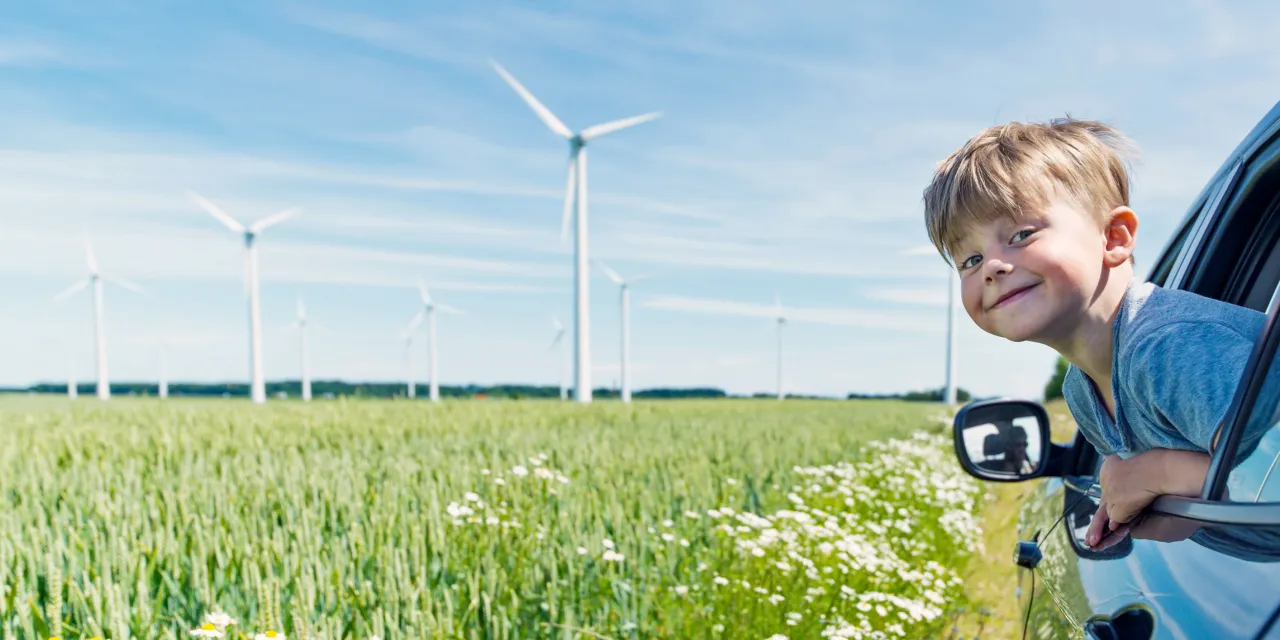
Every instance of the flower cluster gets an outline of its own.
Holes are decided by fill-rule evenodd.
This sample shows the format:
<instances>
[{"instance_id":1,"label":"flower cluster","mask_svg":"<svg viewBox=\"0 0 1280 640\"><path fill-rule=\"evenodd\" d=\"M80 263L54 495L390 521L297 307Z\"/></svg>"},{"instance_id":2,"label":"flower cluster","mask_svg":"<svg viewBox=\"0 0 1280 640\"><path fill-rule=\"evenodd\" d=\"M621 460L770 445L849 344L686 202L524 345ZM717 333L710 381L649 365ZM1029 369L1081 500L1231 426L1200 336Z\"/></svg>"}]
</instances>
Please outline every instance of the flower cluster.
<instances>
[{"instance_id":1,"label":"flower cluster","mask_svg":"<svg viewBox=\"0 0 1280 640\"><path fill-rule=\"evenodd\" d=\"M482 475L492 477L493 486L486 491L499 500L496 505L482 498L480 494L472 491L465 492L461 500L452 501L445 507L445 513L454 526L474 524L500 528L504 531L523 527L520 522L510 517L510 505L502 497L502 492L516 490L516 484L528 480L541 482L531 487L545 491L551 495L558 495L557 485L567 485L570 481L566 475L545 465L549 457L545 453L527 458L528 468L522 464L515 464L509 472L512 479L510 484L502 471L495 473L486 468L481 470Z\"/></svg>"},{"instance_id":2,"label":"flower cluster","mask_svg":"<svg viewBox=\"0 0 1280 640\"><path fill-rule=\"evenodd\" d=\"M824 638L912 637L942 618L945 604L960 596L961 581L954 569L941 563L961 560L977 545L981 535L974 513L980 489L949 457L948 443L940 436L921 433L911 438L869 444L860 462L793 469L801 481L786 494L789 507L762 515L722 507L706 511L722 541L731 546L737 558L730 567L712 578L710 589L727 602L755 601L757 607L780 610L781 624L790 628L821 619Z\"/></svg>"}]
</instances>

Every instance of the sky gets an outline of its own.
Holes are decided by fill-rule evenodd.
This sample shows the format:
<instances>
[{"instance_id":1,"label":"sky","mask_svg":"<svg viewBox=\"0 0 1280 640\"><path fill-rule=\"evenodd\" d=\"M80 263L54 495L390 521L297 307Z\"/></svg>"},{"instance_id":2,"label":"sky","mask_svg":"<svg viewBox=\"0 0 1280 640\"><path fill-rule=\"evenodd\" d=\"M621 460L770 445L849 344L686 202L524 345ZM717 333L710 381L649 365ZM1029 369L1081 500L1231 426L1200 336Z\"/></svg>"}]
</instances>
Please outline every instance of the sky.
<instances>
[{"instance_id":1,"label":"sky","mask_svg":"<svg viewBox=\"0 0 1280 640\"><path fill-rule=\"evenodd\" d=\"M551 317L572 322L572 248L558 237L568 145L546 128L488 64L496 59L572 129L659 109L662 117L590 145L590 254L627 276L654 275L632 289L632 367L635 387L715 385L734 393L770 392L775 388L775 296L785 307L785 387L790 393L836 395L934 388L943 385L948 265L928 246L920 195L937 162L987 125L1068 115L1103 120L1126 131L1139 147L1131 199L1139 218L1137 270L1144 274L1199 190L1235 145L1280 97L1280 57L1273 55L1280 5L1266 2L976 3L771 2L339 3L306 2L145 3L48 1L4 3L0 15L0 386L93 378L92 303L84 293L57 304L51 298L86 273L81 236L89 235L104 273L139 283L147 294L106 286L106 329L112 380L155 380L164 338L173 380L245 380L248 366L242 242L184 195L195 190L245 223L296 205L302 214L264 232L259 240L266 378L299 377L299 338L288 328L301 297L310 315L313 378L400 381L408 365L402 331L421 306L413 287L424 278L437 298L466 312L438 317L441 383L556 383L560 370ZM1047 347L987 336L961 313L957 343L958 384L978 394L1038 398L1056 357ZM619 374L618 288L597 271L590 288L592 362L596 386L614 386ZM421 334L414 346L418 380L426 378Z\"/></svg>"}]
</instances>

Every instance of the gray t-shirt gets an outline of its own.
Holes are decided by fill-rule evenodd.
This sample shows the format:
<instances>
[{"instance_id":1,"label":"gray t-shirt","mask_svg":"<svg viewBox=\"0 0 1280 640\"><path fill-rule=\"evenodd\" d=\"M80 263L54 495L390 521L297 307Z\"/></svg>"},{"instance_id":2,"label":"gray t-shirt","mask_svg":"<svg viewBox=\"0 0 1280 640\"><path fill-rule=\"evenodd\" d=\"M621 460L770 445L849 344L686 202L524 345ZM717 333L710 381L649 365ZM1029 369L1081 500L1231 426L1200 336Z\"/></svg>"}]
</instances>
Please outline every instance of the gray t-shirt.
<instances>
[{"instance_id":1,"label":"gray t-shirt","mask_svg":"<svg viewBox=\"0 0 1280 640\"><path fill-rule=\"evenodd\" d=\"M1112 385L1117 419L1112 420L1091 379L1074 366L1070 366L1063 382L1063 395L1084 437L1103 455L1116 454L1125 459L1156 447L1209 452L1215 432L1228 409L1265 317L1260 312L1184 291L1157 287L1153 283L1130 283L1113 327Z\"/></svg>"}]
</instances>

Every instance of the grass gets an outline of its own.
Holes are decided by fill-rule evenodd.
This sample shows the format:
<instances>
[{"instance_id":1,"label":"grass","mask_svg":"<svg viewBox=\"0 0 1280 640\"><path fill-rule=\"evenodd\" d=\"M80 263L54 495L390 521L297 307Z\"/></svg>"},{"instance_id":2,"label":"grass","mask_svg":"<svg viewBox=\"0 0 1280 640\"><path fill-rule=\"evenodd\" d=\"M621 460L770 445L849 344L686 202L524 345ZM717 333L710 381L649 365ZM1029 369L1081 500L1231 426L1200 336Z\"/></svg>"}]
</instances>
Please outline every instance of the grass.
<instances>
[{"instance_id":1,"label":"grass","mask_svg":"<svg viewBox=\"0 0 1280 640\"><path fill-rule=\"evenodd\" d=\"M9 398L0 404L0 462L7 471L0 493L0 623L5 637L182 637L221 609L238 621L225 629L229 638L250 638L271 628L291 637L574 638L674 638L865 637L873 627L904 638L935 634L964 595L959 578L974 541L977 486L958 472L935 405L880 401L693 401L577 406L551 402L450 401L437 406L399 401L275 402L259 407L228 401L80 400Z\"/></svg>"},{"instance_id":2,"label":"grass","mask_svg":"<svg viewBox=\"0 0 1280 640\"><path fill-rule=\"evenodd\" d=\"M981 527L983 534L982 547L968 565L964 577L968 597L974 614L963 617L959 629L962 637L1000 638L1020 638L1024 611L1020 606L1015 591L1019 584L1018 568L1012 561L1013 550L1018 539L1017 523L1022 503L1039 488L1041 480L1016 483L984 483L987 491L983 501ZM1052 439L1056 442L1070 442L1076 428L1064 401L1058 400L1045 405L1050 418Z\"/></svg>"}]
</instances>

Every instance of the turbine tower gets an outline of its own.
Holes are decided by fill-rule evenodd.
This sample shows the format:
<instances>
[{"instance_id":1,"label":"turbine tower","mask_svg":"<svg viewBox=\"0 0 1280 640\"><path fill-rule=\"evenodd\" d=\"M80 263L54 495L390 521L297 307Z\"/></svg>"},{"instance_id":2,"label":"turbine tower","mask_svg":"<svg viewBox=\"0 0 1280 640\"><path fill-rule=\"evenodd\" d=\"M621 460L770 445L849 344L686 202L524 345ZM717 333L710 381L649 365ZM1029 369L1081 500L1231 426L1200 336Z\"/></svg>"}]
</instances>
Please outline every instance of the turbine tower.
<instances>
[{"instance_id":1,"label":"turbine tower","mask_svg":"<svg viewBox=\"0 0 1280 640\"><path fill-rule=\"evenodd\" d=\"M299 332L301 365L301 397L304 402L309 402L312 398L311 380L309 367L308 322L305 306L300 295L297 299L297 317L294 322L290 324L290 328L297 328Z\"/></svg>"},{"instance_id":2,"label":"turbine tower","mask_svg":"<svg viewBox=\"0 0 1280 640\"><path fill-rule=\"evenodd\" d=\"M638 277L628 281L621 276L618 272L601 261L595 262L609 279L619 285L620 289L621 345L620 373L621 381L620 400L625 403L631 402L630 357L630 333L629 306L630 286L653 276L647 275Z\"/></svg>"},{"instance_id":3,"label":"turbine tower","mask_svg":"<svg viewBox=\"0 0 1280 640\"><path fill-rule=\"evenodd\" d=\"M575 219L574 304L574 369L575 401L586 404L592 400L591 368L589 349L590 344L588 267L587 144L594 139L661 117L661 112L653 112L587 127L576 133L572 131L497 62L490 60L491 64L500 76L514 89L545 125L555 133L568 140L570 149L565 201L562 218L561 233L562 243L567 235L570 217Z\"/></svg>"},{"instance_id":4,"label":"turbine tower","mask_svg":"<svg viewBox=\"0 0 1280 640\"><path fill-rule=\"evenodd\" d=\"M565 329L558 317L553 315L552 320L552 325L556 332L549 349L554 352L561 342L565 334ZM559 383L560 399L563 401L567 399L567 392L565 380L565 372L569 366L567 358L564 358L562 363L558 363L559 375Z\"/></svg>"},{"instance_id":5,"label":"turbine tower","mask_svg":"<svg viewBox=\"0 0 1280 640\"><path fill-rule=\"evenodd\" d=\"M75 370L76 365L74 359L70 359L68 372L67 395L68 399L76 399L78 395L78 384L76 379Z\"/></svg>"},{"instance_id":6,"label":"turbine tower","mask_svg":"<svg viewBox=\"0 0 1280 640\"><path fill-rule=\"evenodd\" d=\"M949 406L954 406L957 402L955 344L956 320L954 299L957 275L954 269L950 269L948 279L947 320L948 324L946 350L946 370L944 402Z\"/></svg>"},{"instance_id":7,"label":"turbine tower","mask_svg":"<svg viewBox=\"0 0 1280 640\"><path fill-rule=\"evenodd\" d=\"M137 284L121 278L105 275L100 272L89 238L85 235L83 242L86 254L86 262L88 269L88 276L75 283L54 297L54 302L60 302L72 296L87 287L92 287L93 318L95 339L96 365L96 393L98 398L103 401L110 399L110 384L109 380L104 318L103 285L105 281L139 293L145 293L144 289ZM69 388L69 395L75 396Z\"/></svg>"},{"instance_id":8,"label":"turbine tower","mask_svg":"<svg viewBox=\"0 0 1280 640\"><path fill-rule=\"evenodd\" d=\"M786 322L781 303L779 298L775 298L775 317L777 329L777 399L781 402L785 397L783 379L783 328Z\"/></svg>"},{"instance_id":9,"label":"turbine tower","mask_svg":"<svg viewBox=\"0 0 1280 640\"><path fill-rule=\"evenodd\" d=\"M160 352L160 373L158 385L158 399L167 399L169 394L168 373L168 351L173 341L169 337L165 337L160 340L159 346Z\"/></svg>"},{"instance_id":10,"label":"turbine tower","mask_svg":"<svg viewBox=\"0 0 1280 640\"><path fill-rule=\"evenodd\" d=\"M406 376L406 397L411 400L416 397L416 382L414 378L414 362L412 344L414 336L410 333L402 336L405 342Z\"/></svg>"},{"instance_id":11,"label":"turbine tower","mask_svg":"<svg viewBox=\"0 0 1280 640\"><path fill-rule=\"evenodd\" d=\"M427 342L429 363L429 398L431 402L439 402L439 393L437 359L436 325L435 314L436 310L453 314L463 314L461 310L451 306L434 302L425 281L419 279L419 295L423 307L414 317L405 331L406 335L411 335L420 326L425 318L427 324L428 338Z\"/></svg>"},{"instance_id":12,"label":"turbine tower","mask_svg":"<svg viewBox=\"0 0 1280 640\"><path fill-rule=\"evenodd\" d=\"M234 233L242 235L246 249L245 260L245 285L248 298L250 350L249 359L251 378L251 398L254 403L263 403L266 399L262 357L258 268L256 245L256 238L265 229L297 215L302 209L298 208L286 209L256 221L247 227L226 213L212 202L193 192L187 192L193 201Z\"/></svg>"}]
</instances>

